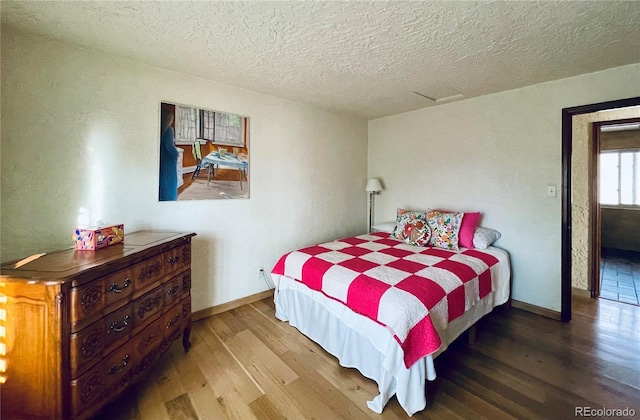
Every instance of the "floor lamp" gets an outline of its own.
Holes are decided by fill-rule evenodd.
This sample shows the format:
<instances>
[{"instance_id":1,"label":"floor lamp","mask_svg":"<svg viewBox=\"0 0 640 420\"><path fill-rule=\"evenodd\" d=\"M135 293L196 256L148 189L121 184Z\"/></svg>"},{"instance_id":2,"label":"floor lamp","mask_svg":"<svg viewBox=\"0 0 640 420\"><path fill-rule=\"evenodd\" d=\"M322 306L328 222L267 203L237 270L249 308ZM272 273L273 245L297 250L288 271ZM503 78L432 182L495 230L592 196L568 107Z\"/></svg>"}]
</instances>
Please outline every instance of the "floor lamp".
<instances>
[{"instance_id":1,"label":"floor lamp","mask_svg":"<svg viewBox=\"0 0 640 420\"><path fill-rule=\"evenodd\" d=\"M382 187L380 182L378 178L372 178L368 180L365 191L369 192L370 197L369 206L369 221L368 232L371 233L372 231L373 220L374 200L374 195L378 195L383 188Z\"/></svg>"}]
</instances>

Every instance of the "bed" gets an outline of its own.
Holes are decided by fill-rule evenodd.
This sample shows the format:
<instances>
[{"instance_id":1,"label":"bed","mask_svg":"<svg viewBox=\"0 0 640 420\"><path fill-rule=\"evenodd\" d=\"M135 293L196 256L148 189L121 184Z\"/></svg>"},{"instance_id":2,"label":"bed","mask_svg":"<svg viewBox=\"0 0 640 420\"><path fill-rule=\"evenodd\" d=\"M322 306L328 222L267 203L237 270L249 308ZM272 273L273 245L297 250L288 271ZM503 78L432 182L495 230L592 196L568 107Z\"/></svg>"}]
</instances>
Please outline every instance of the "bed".
<instances>
[{"instance_id":1,"label":"bed","mask_svg":"<svg viewBox=\"0 0 640 420\"><path fill-rule=\"evenodd\" d=\"M379 394L366 405L379 414L394 394L400 405L410 416L426 407L425 380L435 380L434 358L446 349L449 344L495 307L507 302L510 295L510 260L506 250L491 246L485 249L460 248L456 250L410 245L383 231L333 241L304 248L283 255L270 272L275 285L274 299L277 318L290 324L338 359L342 366L356 368L366 377L377 382Z\"/></svg>"}]
</instances>

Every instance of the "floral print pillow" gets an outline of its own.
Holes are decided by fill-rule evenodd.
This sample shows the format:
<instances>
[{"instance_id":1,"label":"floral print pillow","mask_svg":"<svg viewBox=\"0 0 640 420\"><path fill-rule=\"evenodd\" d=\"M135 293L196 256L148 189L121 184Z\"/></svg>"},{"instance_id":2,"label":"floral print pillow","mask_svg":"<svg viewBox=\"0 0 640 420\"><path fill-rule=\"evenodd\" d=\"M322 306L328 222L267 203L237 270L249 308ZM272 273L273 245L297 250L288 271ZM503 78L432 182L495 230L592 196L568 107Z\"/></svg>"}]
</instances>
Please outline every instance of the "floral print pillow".
<instances>
[{"instance_id":1,"label":"floral print pillow","mask_svg":"<svg viewBox=\"0 0 640 420\"><path fill-rule=\"evenodd\" d=\"M427 223L431 230L431 236L429 245L445 249L457 251L459 250L458 241L459 243L459 232L464 213L448 213L435 210L432 210L426 213Z\"/></svg>"},{"instance_id":2,"label":"floral print pillow","mask_svg":"<svg viewBox=\"0 0 640 420\"><path fill-rule=\"evenodd\" d=\"M406 242L413 237L420 242L424 242L424 239L419 238L419 236L424 236L424 232L420 231L427 227L429 237L431 236L431 232L426 223L426 213L422 212L410 211L405 209L397 208L396 226L391 236L395 238ZM426 239L427 244L420 246L427 246L429 238Z\"/></svg>"},{"instance_id":3,"label":"floral print pillow","mask_svg":"<svg viewBox=\"0 0 640 420\"><path fill-rule=\"evenodd\" d=\"M429 246L431 235L431 230L427 224L425 220L411 220L405 224L402 234L404 242L410 245L417 246L425 247Z\"/></svg>"}]
</instances>

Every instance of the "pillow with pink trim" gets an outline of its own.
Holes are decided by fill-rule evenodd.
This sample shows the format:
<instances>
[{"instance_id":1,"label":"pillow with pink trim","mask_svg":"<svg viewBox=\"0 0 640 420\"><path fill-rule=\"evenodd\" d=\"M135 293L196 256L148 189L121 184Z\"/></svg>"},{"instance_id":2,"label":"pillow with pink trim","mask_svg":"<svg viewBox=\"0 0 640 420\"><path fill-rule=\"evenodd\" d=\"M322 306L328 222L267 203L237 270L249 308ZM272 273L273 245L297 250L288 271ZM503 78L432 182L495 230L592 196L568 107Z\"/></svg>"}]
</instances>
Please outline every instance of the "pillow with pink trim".
<instances>
[{"instance_id":1,"label":"pillow with pink trim","mask_svg":"<svg viewBox=\"0 0 640 420\"><path fill-rule=\"evenodd\" d=\"M466 248L474 248L473 240L475 232L480 216L480 212L475 212L467 213L465 212L462 220L459 232L459 246ZM442 210L437 210L446 213L450 213L450 211Z\"/></svg>"}]
</instances>

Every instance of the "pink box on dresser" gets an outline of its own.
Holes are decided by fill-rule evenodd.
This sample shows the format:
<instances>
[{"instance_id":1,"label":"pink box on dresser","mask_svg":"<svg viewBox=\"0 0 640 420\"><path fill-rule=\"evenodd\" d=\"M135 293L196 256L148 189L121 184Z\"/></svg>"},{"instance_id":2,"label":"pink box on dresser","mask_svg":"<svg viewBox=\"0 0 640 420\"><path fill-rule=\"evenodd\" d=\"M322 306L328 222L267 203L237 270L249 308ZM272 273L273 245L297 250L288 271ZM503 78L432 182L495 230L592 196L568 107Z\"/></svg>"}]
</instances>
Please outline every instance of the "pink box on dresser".
<instances>
[{"instance_id":1,"label":"pink box on dresser","mask_svg":"<svg viewBox=\"0 0 640 420\"><path fill-rule=\"evenodd\" d=\"M124 224L115 225L100 227L77 228L74 233L73 239L74 239L76 250L84 250L91 251L103 248L122 242L124 239Z\"/></svg>"}]
</instances>

